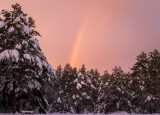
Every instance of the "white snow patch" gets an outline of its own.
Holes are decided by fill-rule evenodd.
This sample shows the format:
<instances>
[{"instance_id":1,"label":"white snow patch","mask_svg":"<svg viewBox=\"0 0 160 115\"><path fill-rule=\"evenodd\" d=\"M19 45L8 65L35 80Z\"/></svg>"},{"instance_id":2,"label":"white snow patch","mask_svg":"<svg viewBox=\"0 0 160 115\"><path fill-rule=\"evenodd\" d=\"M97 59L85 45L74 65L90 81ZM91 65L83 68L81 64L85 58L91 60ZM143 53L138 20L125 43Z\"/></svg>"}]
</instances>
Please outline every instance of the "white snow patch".
<instances>
[{"instance_id":1,"label":"white snow patch","mask_svg":"<svg viewBox=\"0 0 160 115\"><path fill-rule=\"evenodd\" d=\"M21 21L20 18L21 17L18 17L14 19L13 23L16 23Z\"/></svg>"},{"instance_id":2,"label":"white snow patch","mask_svg":"<svg viewBox=\"0 0 160 115\"><path fill-rule=\"evenodd\" d=\"M129 113L123 111L115 112L109 114L94 114L94 113L72 114L72 115L130 115ZM46 115L71 115L71 114L68 113L65 113L65 114L64 113L51 113L51 114L46 114ZM14 115L12 113L1 113L2 115ZM15 115L19 114L18 115L23 113L19 113L17 112L15 113ZM159 115L158 113L155 113L151 115ZM142 114L131 114L131 115L142 115ZM74 113L74 111L73 108L72 108L73 113ZM31 113L25 113L25 114L31 114ZM24 112L28 112L28 111L24 111ZM36 114L36 115L40 115L40 114ZM32 113L33 115L34 113ZM30 112L30 111L29 112ZM147 115L148 115L148 114Z\"/></svg>"},{"instance_id":3,"label":"white snow patch","mask_svg":"<svg viewBox=\"0 0 160 115\"><path fill-rule=\"evenodd\" d=\"M82 80L81 83L82 85L86 85L85 84Z\"/></svg>"},{"instance_id":4,"label":"white snow patch","mask_svg":"<svg viewBox=\"0 0 160 115\"><path fill-rule=\"evenodd\" d=\"M33 46L35 48L37 48L39 45L39 43L35 36L31 37L30 40L34 43Z\"/></svg>"},{"instance_id":5,"label":"white snow patch","mask_svg":"<svg viewBox=\"0 0 160 115\"><path fill-rule=\"evenodd\" d=\"M85 92L83 92L82 95L85 96L88 94Z\"/></svg>"},{"instance_id":6,"label":"white snow patch","mask_svg":"<svg viewBox=\"0 0 160 115\"><path fill-rule=\"evenodd\" d=\"M81 74L79 71L78 76L82 76L82 72Z\"/></svg>"},{"instance_id":7,"label":"white snow patch","mask_svg":"<svg viewBox=\"0 0 160 115\"><path fill-rule=\"evenodd\" d=\"M20 24L16 24L16 27L19 28L22 26Z\"/></svg>"},{"instance_id":8,"label":"white snow patch","mask_svg":"<svg viewBox=\"0 0 160 115\"><path fill-rule=\"evenodd\" d=\"M25 110L21 111L21 114L33 114L35 112L31 111L23 111ZM16 114L17 114L17 113L16 112Z\"/></svg>"},{"instance_id":9,"label":"white snow patch","mask_svg":"<svg viewBox=\"0 0 160 115\"><path fill-rule=\"evenodd\" d=\"M10 27L8 30L9 33L12 33L14 31L14 27Z\"/></svg>"},{"instance_id":10,"label":"white snow patch","mask_svg":"<svg viewBox=\"0 0 160 115\"><path fill-rule=\"evenodd\" d=\"M91 97L89 96L87 96L87 99L91 99Z\"/></svg>"},{"instance_id":11,"label":"white snow patch","mask_svg":"<svg viewBox=\"0 0 160 115\"><path fill-rule=\"evenodd\" d=\"M88 77L87 81L90 83L92 83L90 79Z\"/></svg>"},{"instance_id":12,"label":"white snow patch","mask_svg":"<svg viewBox=\"0 0 160 115\"><path fill-rule=\"evenodd\" d=\"M93 89L96 89L92 83L91 86Z\"/></svg>"},{"instance_id":13,"label":"white snow patch","mask_svg":"<svg viewBox=\"0 0 160 115\"><path fill-rule=\"evenodd\" d=\"M73 94L72 99L76 99L75 94L74 96Z\"/></svg>"},{"instance_id":14,"label":"white snow patch","mask_svg":"<svg viewBox=\"0 0 160 115\"><path fill-rule=\"evenodd\" d=\"M108 115L129 115L127 112L123 111L116 111L118 112L114 112Z\"/></svg>"},{"instance_id":15,"label":"white snow patch","mask_svg":"<svg viewBox=\"0 0 160 115\"><path fill-rule=\"evenodd\" d=\"M123 111L118 111L120 112L116 112L108 114L107 115L130 115L128 113ZM105 115L107 114L98 114L88 113L84 113L82 114L72 114L75 115ZM72 115L70 114L65 114L57 113L53 113L49 115ZM155 114L153 115L157 115L159 114ZM133 113L132 115L134 115ZM136 113L135 115L137 115ZM138 115L139 115L139 114L138 113Z\"/></svg>"},{"instance_id":16,"label":"white snow patch","mask_svg":"<svg viewBox=\"0 0 160 115\"><path fill-rule=\"evenodd\" d=\"M23 26L23 29L25 33L29 34L31 31L31 30L28 26L24 25L26 26Z\"/></svg>"},{"instance_id":17,"label":"white snow patch","mask_svg":"<svg viewBox=\"0 0 160 115\"><path fill-rule=\"evenodd\" d=\"M77 83L78 79L75 79L73 83Z\"/></svg>"},{"instance_id":18,"label":"white snow patch","mask_svg":"<svg viewBox=\"0 0 160 115\"><path fill-rule=\"evenodd\" d=\"M22 44L27 46L28 44L28 42L24 40L23 39Z\"/></svg>"},{"instance_id":19,"label":"white snow patch","mask_svg":"<svg viewBox=\"0 0 160 115\"><path fill-rule=\"evenodd\" d=\"M60 104L62 102L59 96L57 100Z\"/></svg>"},{"instance_id":20,"label":"white snow patch","mask_svg":"<svg viewBox=\"0 0 160 115\"><path fill-rule=\"evenodd\" d=\"M10 13L8 10L4 9L3 11L2 9L2 14L5 14Z\"/></svg>"},{"instance_id":21,"label":"white snow patch","mask_svg":"<svg viewBox=\"0 0 160 115\"><path fill-rule=\"evenodd\" d=\"M105 85L108 86L108 82L106 82Z\"/></svg>"},{"instance_id":22,"label":"white snow patch","mask_svg":"<svg viewBox=\"0 0 160 115\"><path fill-rule=\"evenodd\" d=\"M20 18L26 20L26 16L25 16L22 14L20 14Z\"/></svg>"},{"instance_id":23,"label":"white snow patch","mask_svg":"<svg viewBox=\"0 0 160 115\"><path fill-rule=\"evenodd\" d=\"M3 28L5 25L4 21L0 21L0 28Z\"/></svg>"},{"instance_id":24,"label":"white snow patch","mask_svg":"<svg viewBox=\"0 0 160 115\"><path fill-rule=\"evenodd\" d=\"M28 54L23 54L23 57L28 60L31 61L31 56Z\"/></svg>"},{"instance_id":25,"label":"white snow patch","mask_svg":"<svg viewBox=\"0 0 160 115\"><path fill-rule=\"evenodd\" d=\"M41 84L39 82L35 81L30 81L32 82L29 82L28 87L31 89L37 88L35 89L39 90L41 86Z\"/></svg>"},{"instance_id":26,"label":"white snow patch","mask_svg":"<svg viewBox=\"0 0 160 115\"><path fill-rule=\"evenodd\" d=\"M117 89L120 93L121 92L121 88L118 87Z\"/></svg>"},{"instance_id":27,"label":"white snow patch","mask_svg":"<svg viewBox=\"0 0 160 115\"><path fill-rule=\"evenodd\" d=\"M42 64L40 59L37 55L35 59L37 63L37 66L41 69L42 68Z\"/></svg>"},{"instance_id":28,"label":"white snow patch","mask_svg":"<svg viewBox=\"0 0 160 115\"><path fill-rule=\"evenodd\" d=\"M27 93L27 90L25 89L22 90L26 93Z\"/></svg>"},{"instance_id":29,"label":"white snow patch","mask_svg":"<svg viewBox=\"0 0 160 115\"><path fill-rule=\"evenodd\" d=\"M151 96L147 96L147 100L150 101L151 100Z\"/></svg>"},{"instance_id":30,"label":"white snow patch","mask_svg":"<svg viewBox=\"0 0 160 115\"><path fill-rule=\"evenodd\" d=\"M78 98L81 96L77 95L75 96Z\"/></svg>"},{"instance_id":31,"label":"white snow patch","mask_svg":"<svg viewBox=\"0 0 160 115\"><path fill-rule=\"evenodd\" d=\"M20 44L16 44L15 48L17 49L21 49L22 47L22 45Z\"/></svg>"},{"instance_id":32,"label":"white snow patch","mask_svg":"<svg viewBox=\"0 0 160 115\"><path fill-rule=\"evenodd\" d=\"M76 89L80 90L78 89L82 88L82 85L79 83L77 83Z\"/></svg>"},{"instance_id":33,"label":"white snow patch","mask_svg":"<svg viewBox=\"0 0 160 115\"><path fill-rule=\"evenodd\" d=\"M118 110L120 106L118 102L116 104L117 110Z\"/></svg>"},{"instance_id":34,"label":"white snow patch","mask_svg":"<svg viewBox=\"0 0 160 115\"><path fill-rule=\"evenodd\" d=\"M140 86L141 92L144 88L144 86Z\"/></svg>"},{"instance_id":35,"label":"white snow patch","mask_svg":"<svg viewBox=\"0 0 160 115\"><path fill-rule=\"evenodd\" d=\"M16 63L19 59L19 52L15 49L11 49L13 50L5 50L1 53L0 54L0 60L11 59L12 61L16 61Z\"/></svg>"},{"instance_id":36,"label":"white snow patch","mask_svg":"<svg viewBox=\"0 0 160 115\"><path fill-rule=\"evenodd\" d=\"M50 67L47 63L46 61L43 61L41 62L43 66L49 70L50 68Z\"/></svg>"}]
</instances>

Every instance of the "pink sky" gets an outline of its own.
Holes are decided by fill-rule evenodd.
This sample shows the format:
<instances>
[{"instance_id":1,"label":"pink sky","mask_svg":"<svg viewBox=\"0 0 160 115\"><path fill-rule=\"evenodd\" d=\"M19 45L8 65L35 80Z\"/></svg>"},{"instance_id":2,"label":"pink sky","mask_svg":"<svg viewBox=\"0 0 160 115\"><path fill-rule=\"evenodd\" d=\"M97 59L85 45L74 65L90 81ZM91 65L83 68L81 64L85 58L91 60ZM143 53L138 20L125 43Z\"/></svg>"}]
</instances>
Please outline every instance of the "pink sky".
<instances>
[{"instance_id":1,"label":"pink sky","mask_svg":"<svg viewBox=\"0 0 160 115\"><path fill-rule=\"evenodd\" d=\"M70 63L74 66L79 68L84 63L88 69L92 68L96 68L102 72L103 71L108 69L110 71L116 66L121 66L126 72L134 64L136 57L140 52L144 51L148 52L154 49L160 50L160 0L0 0L0 9L7 9L11 10L10 6L16 2L21 4L23 11L33 17L36 21L37 30L40 32L42 36L39 40L41 47L50 64L55 68L60 64L63 66L67 63Z\"/></svg>"}]
</instances>

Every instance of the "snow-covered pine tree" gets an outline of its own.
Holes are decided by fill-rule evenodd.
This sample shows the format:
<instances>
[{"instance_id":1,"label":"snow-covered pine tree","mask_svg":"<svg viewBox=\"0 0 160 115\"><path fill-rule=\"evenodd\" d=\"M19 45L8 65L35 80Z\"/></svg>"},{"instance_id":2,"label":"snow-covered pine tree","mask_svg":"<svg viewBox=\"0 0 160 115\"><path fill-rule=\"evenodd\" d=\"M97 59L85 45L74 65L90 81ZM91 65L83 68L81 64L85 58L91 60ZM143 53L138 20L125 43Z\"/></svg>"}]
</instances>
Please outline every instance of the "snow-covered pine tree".
<instances>
[{"instance_id":1,"label":"snow-covered pine tree","mask_svg":"<svg viewBox=\"0 0 160 115\"><path fill-rule=\"evenodd\" d=\"M87 76L90 78L92 86L92 92L91 90L92 94L91 93L92 97L91 97L94 103L94 111L96 108L98 96L98 92L100 84L100 77L101 79L99 71L96 69L91 69L91 70L87 72Z\"/></svg>"},{"instance_id":2,"label":"snow-covered pine tree","mask_svg":"<svg viewBox=\"0 0 160 115\"><path fill-rule=\"evenodd\" d=\"M0 77L1 81L0 86L0 91L4 91L11 96L12 102L12 109L13 113L15 113L21 110L26 109L34 109L38 107L40 112L42 112L46 113L47 111L47 101L44 96L45 91L43 90L43 86L49 79L50 81L50 77L54 76L54 71L47 61L39 46L36 36L41 36L38 32L34 30L35 26L35 22L30 16L28 19L27 14L26 14L21 10L21 6L18 4L14 4L13 6L12 4L13 11L2 10L0 20Z\"/></svg>"},{"instance_id":3,"label":"snow-covered pine tree","mask_svg":"<svg viewBox=\"0 0 160 115\"><path fill-rule=\"evenodd\" d=\"M97 102L96 106L95 113L103 113L104 115L106 108L106 100L108 95L107 95L109 88L108 90L109 86L108 86L110 82L110 75L107 70L106 72L105 70L104 75L101 76L100 81L100 85L98 89L98 95Z\"/></svg>"},{"instance_id":4,"label":"snow-covered pine tree","mask_svg":"<svg viewBox=\"0 0 160 115\"><path fill-rule=\"evenodd\" d=\"M152 51L154 52L150 52L147 56L147 54L143 52L138 56L137 57L137 61L134 65L132 69L131 78L132 76L132 82L131 82L129 87L133 90L132 97L133 97L132 100L131 100L134 112L139 113L148 113L146 114L153 113L159 113L160 111L159 107L160 105L160 97L159 99L160 93L159 89L160 87L160 66L159 68L160 60L160 53L156 50Z\"/></svg>"},{"instance_id":5,"label":"snow-covered pine tree","mask_svg":"<svg viewBox=\"0 0 160 115\"><path fill-rule=\"evenodd\" d=\"M146 100L147 104L146 111L149 113L160 113L160 89L159 91L160 87L160 52L157 50L152 51L154 52L149 52L148 57L148 61L149 59L148 64L149 80L150 81L146 83L148 88L148 92L149 96L148 94Z\"/></svg>"},{"instance_id":6,"label":"snow-covered pine tree","mask_svg":"<svg viewBox=\"0 0 160 115\"><path fill-rule=\"evenodd\" d=\"M160 87L160 65L159 67L160 63L160 52L156 50L152 51L154 52L149 52L148 57L148 61L149 59L148 64L148 69L150 80L150 84L149 88L150 86L150 91L148 91L157 97L160 97L160 90L158 90Z\"/></svg>"},{"instance_id":7,"label":"snow-covered pine tree","mask_svg":"<svg viewBox=\"0 0 160 115\"><path fill-rule=\"evenodd\" d=\"M74 91L75 91L72 96L72 99L74 103L73 102L74 106L74 109L76 113L92 113L94 110L95 102L93 101L96 101L92 99L93 92L96 88L93 85L90 78L88 76L86 70L85 65L82 65L81 69L78 71L78 75L73 82L73 83L75 87L74 86Z\"/></svg>"},{"instance_id":8,"label":"snow-covered pine tree","mask_svg":"<svg viewBox=\"0 0 160 115\"><path fill-rule=\"evenodd\" d=\"M58 78L56 79L59 79L59 83L56 85L58 85L57 92L58 95L55 97L54 102L52 109L52 112L65 113L75 113L74 109L74 105L72 100L72 96L75 92L75 85L73 83L74 81L77 77L77 70L76 68L72 68L70 64L66 64L66 65L63 70L62 73L57 72L57 75L60 75L56 77Z\"/></svg>"},{"instance_id":9,"label":"snow-covered pine tree","mask_svg":"<svg viewBox=\"0 0 160 115\"><path fill-rule=\"evenodd\" d=\"M111 88L111 93L110 93L112 97L112 93L113 93L113 96L114 94L116 98L112 99L114 100L112 101L116 103L116 111L123 111L130 112L131 108L131 104L130 99L131 98L130 93L128 86L129 78L129 74L125 74L122 69L121 67L115 67L113 70L112 74L111 75L111 79L113 80L112 82L112 86L109 88ZM112 91L113 90L115 91L112 92ZM117 99L118 97L118 101Z\"/></svg>"},{"instance_id":10,"label":"snow-covered pine tree","mask_svg":"<svg viewBox=\"0 0 160 115\"><path fill-rule=\"evenodd\" d=\"M130 102L129 100L127 87L126 80L127 77L126 76L120 67L115 67L111 75L106 71L102 77L100 86L99 91L98 103L97 110L98 113L108 113L118 111L129 111L130 107Z\"/></svg>"},{"instance_id":11,"label":"snow-covered pine tree","mask_svg":"<svg viewBox=\"0 0 160 115\"><path fill-rule=\"evenodd\" d=\"M146 107L145 103L145 99L146 99L148 94L147 93L146 83L147 83L149 79L147 78L149 78L148 69L148 57L146 53L144 52L141 53L141 54L137 56L137 60L136 62L131 70L131 74L132 80L130 82L129 86L132 91L131 97L132 96L131 100L132 104L132 108L133 112L138 113L145 113L144 110L145 106Z\"/></svg>"},{"instance_id":12,"label":"snow-covered pine tree","mask_svg":"<svg viewBox=\"0 0 160 115\"><path fill-rule=\"evenodd\" d=\"M61 66L62 65L59 65L56 70L56 75L55 79L56 77L55 81L57 81L53 84L51 85L53 85L52 90L54 90L55 95L53 96L52 92L49 91L49 92L51 95L52 100L50 101L52 104L51 112L54 113L67 113L69 110L66 108L68 107L66 103L64 102L66 102L64 98L65 98L64 91L65 90L63 86L66 82L65 83L64 79L61 78L65 77L63 75L63 70Z\"/></svg>"},{"instance_id":13,"label":"snow-covered pine tree","mask_svg":"<svg viewBox=\"0 0 160 115\"><path fill-rule=\"evenodd\" d=\"M57 82L55 83L54 84L53 89L55 89L57 94L58 95L54 96L54 101L52 107L52 112L61 113L88 113L93 112L94 108L94 100L91 98L93 93L93 89L95 89L95 88L92 83L90 78L88 77L85 66L83 65L81 69L78 72L76 68L73 68L69 65L71 64L66 64L66 65L63 70L61 67L62 66L58 66L56 73Z\"/></svg>"}]
</instances>

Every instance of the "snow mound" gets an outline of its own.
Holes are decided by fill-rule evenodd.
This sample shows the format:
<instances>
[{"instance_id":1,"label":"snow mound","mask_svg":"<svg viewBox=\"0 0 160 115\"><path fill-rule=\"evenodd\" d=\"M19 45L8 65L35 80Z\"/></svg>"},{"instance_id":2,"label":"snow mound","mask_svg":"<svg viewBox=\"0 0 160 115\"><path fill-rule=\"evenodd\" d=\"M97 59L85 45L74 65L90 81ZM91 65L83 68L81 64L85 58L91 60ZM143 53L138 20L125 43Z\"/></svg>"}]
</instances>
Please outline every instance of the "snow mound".
<instances>
[{"instance_id":1,"label":"snow mound","mask_svg":"<svg viewBox=\"0 0 160 115\"><path fill-rule=\"evenodd\" d=\"M116 111L118 112L114 112L108 115L128 115L130 114L124 111Z\"/></svg>"},{"instance_id":2,"label":"snow mound","mask_svg":"<svg viewBox=\"0 0 160 115\"><path fill-rule=\"evenodd\" d=\"M75 115L130 115L126 112L120 111L121 112L116 112L109 114L96 114L90 113L76 114L72 114ZM51 114L47 114L50 115L72 115L70 114L63 114L57 113L53 113Z\"/></svg>"}]
</instances>

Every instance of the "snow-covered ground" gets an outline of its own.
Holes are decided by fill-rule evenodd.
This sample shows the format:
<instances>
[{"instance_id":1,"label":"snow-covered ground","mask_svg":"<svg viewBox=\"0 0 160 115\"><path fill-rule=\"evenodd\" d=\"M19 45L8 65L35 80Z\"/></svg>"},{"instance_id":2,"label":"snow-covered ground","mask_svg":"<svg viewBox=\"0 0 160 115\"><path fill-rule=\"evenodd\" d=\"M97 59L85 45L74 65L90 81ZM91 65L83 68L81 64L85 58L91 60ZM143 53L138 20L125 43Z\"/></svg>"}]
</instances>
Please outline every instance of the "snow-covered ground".
<instances>
[{"instance_id":1,"label":"snow-covered ground","mask_svg":"<svg viewBox=\"0 0 160 115\"><path fill-rule=\"evenodd\" d=\"M91 113L85 114L60 114L56 113L48 114L47 115L129 115L129 113L122 111L117 111L119 112L115 112L108 114L95 114ZM9 114L5 113L0 113L0 115L12 115L12 113L7 113ZM160 114L156 113L154 114L152 114L152 115L160 115ZM144 115L142 114L131 114L134 115ZM35 115L43 115L41 114L32 114ZM14 114L17 115L21 115L18 113ZM151 114L144 114L145 115L151 115ZM47 114L43 114L45 115Z\"/></svg>"},{"instance_id":2,"label":"snow-covered ground","mask_svg":"<svg viewBox=\"0 0 160 115\"><path fill-rule=\"evenodd\" d=\"M85 114L72 114L75 115L131 115L129 113L122 111L118 112L116 112L108 114L91 114L93 113ZM71 114L50 114L53 115L73 115ZM134 115L144 115L142 114L131 114ZM151 114L154 115L160 115L160 114ZM146 115L151 115L149 114L143 114Z\"/></svg>"}]
</instances>

